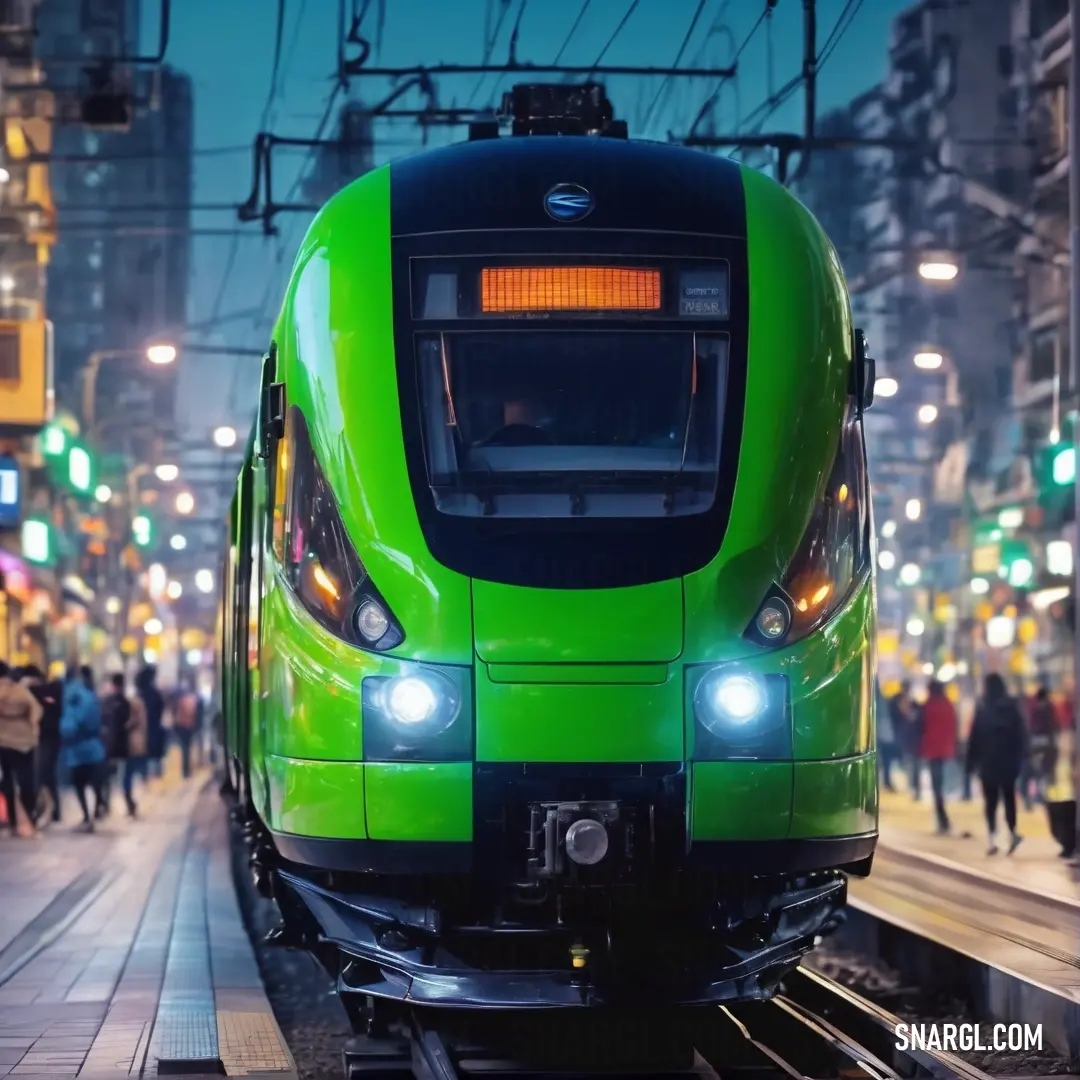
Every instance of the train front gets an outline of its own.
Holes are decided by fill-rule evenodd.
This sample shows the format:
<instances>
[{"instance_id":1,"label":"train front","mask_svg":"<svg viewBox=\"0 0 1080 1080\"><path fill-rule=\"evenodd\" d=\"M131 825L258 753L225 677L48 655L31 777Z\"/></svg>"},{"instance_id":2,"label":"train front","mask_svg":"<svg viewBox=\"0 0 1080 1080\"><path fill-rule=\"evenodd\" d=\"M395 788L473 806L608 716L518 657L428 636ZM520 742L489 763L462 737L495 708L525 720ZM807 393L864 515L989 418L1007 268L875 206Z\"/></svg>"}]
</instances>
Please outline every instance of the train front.
<instances>
[{"instance_id":1,"label":"train front","mask_svg":"<svg viewBox=\"0 0 1080 1080\"><path fill-rule=\"evenodd\" d=\"M443 1005L568 1006L641 998L690 1004L763 996L832 923L850 872L867 873L877 831L873 715L871 533L861 423L867 380L837 260L812 219L780 186L735 164L696 153L614 139L528 136L474 142L406 160L355 183L324 210L299 260L289 303L295 338L281 343L290 409L288 454L336 496L289 501L282 547L300 585L267 602L268 617L293 620L271 647L288 703L270 730L267 815L283 864L278 876L343 956L342 991ZM312 527L332 503L338 526Z\"/></svg>"}]
</instances>

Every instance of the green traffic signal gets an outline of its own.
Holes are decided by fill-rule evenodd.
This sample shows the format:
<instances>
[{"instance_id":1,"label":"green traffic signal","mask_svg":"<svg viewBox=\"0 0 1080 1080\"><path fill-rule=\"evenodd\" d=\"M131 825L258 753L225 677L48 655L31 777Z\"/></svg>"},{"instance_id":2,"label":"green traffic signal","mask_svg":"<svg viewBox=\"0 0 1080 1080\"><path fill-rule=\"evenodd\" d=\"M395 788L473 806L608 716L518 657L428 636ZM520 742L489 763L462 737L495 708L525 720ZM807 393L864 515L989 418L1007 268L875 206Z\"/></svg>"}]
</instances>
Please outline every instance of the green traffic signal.
<instances>
[{"instance_id":1,"label":"green traffic signal","mask_svg":"<svg viewBox=\"0 0 1080 1080\"><path fill-rule=\"evenodd\" d=\"M133 519L132 524L132 537L135 544L141 547L148 547L152 539L152 524L150 518L144 514L140 514Z\"/></svg>"},{"instance_id":2,"label":"green traffic signal","mask_svg":"<svg viewBox=\"0 0 1080 1080\"><path fill-rule=\"evenodd\" d=\"M1066 446L1058 450L1055 454L1052 461L1052 477L1055 484L1062 486L1073 484L1076 478L1076 451L1074 446Z\"/></svg>"}]
</instances>

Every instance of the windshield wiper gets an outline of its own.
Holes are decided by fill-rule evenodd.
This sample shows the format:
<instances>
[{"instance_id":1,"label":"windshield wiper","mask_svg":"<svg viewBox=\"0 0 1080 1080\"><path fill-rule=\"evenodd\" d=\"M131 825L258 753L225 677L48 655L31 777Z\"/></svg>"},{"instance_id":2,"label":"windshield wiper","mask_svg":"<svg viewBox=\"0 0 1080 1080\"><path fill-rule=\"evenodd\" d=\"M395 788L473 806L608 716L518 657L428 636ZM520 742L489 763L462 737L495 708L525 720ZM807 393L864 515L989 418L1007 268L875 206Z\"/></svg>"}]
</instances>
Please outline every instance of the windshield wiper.
<instances>
[{"instance_id":1,"label":"windshield wiper","mask_svg":"<svg viewBox=\"0 0 1080 1080\"><path fill-rule=\"evenodd\" d=\"M685 467L691 429L695 414L695 409L698 378L698 363L697 336L695 332L692 342L692 362L690 396L679 467L672 480L671 488L664 502L665 511L669 514L673 513L675 508L675 501Z\"/></svg>"}]
</instances>

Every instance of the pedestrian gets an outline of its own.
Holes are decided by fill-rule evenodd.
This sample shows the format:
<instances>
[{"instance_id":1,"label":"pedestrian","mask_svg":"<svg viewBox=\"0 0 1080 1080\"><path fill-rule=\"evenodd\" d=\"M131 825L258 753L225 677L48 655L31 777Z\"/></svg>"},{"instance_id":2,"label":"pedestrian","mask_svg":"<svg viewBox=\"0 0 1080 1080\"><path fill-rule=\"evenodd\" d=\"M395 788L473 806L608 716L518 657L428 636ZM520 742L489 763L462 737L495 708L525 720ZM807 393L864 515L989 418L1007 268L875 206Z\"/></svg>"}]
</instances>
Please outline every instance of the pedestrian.
<instances>
[{"instance_id":1,"label":"pedestrian","mask_svg":"<svg viewBox=\"0 0 1080 1080\"><path fill-rule=\"evenodd\" d=\"M1045 791L1045 802L1051 833L1060 846L1059 858L1070 859L1076 854L1077 828L1077 804L1074 780L1076 766L1075 733L1070 729L1064 728L1059 725L1055 737L1055 766L1052 778Z\"/></svg>"},{"instance_id":2,"label":"pedestrian","mask_svg":"<svg viewBox=\"0 0 1080 1080\"><path fill-rule=\"evenodd\" d=\"M185 779L191 777L191 751L193 742L199 737L202 708L202 704L191 681L186 681L177 699L174 711L174 731L180 745L182 760L182 774Z\"/></svg>"},{"instance_id":3,"label":"pedestrian","mask_svg":"<svg viewBox=\"0 0 1080 1080\"><path fill-rule=\"evenodd\" d=\"M63 685L57 680L47 682L44 673L33 664L23 669L23 683L37 699L43 710L39 730L39 738L36 757L36 775L38 790L38 821L61 822L61 801L59 792L58 769L60 750L60 720L62 709ZM46 794L52 804L51 809L41 805Z\"/></svg>"},{"instance_id":4,"label":"pedestrian","mask_svg":"<svg viewBox=\"0 0 1080 1080\"><path fill-rule=\"evenodd\" d=\"M12 671L6 663L0 660L0 766L2 790L7 808L8 822L13 837L18 835L18 819L16 807L16 793L26 814L30 836L36 834L36 817L35 752L38 744L42 707L28 689L12 678Z\"/></svg>"},{"instance_id":5,"label":"pedestrian","mask_svg":"<svg viewBox=\"0 0 1080 1080\"><path fill-rule=\"evenodd\" d=\"M875 682L877 703L877 737L879 760L879 768L882 786L889 792L895 792L891 774L898 755L895 739L895 733L890 705L881 692L880 683Z\"/></svg>"},{"instance_id":6,"label":"pedestrian","mask_svg":"<svg viewBox=\"0 0 1080 1080\"><path fill-rule=\"evenodd\" d=\"M919 721L919 713L911 695L911 682L906 680L901 685L900 691L890 700L889 709L896 747L908 771L909 781L913 799L918 800L921 774L918 750L920 740Z\"/></svg>"},{"instance_id":7,"label":"pedestrian","mask_svg":"<svg viewBox=\"0 0 1080 1080\"><path fill-rule=\"evenodd\" d=\"M994 672L985 678L983 697L978 706L968 742L967 773L978 772L984 799L986 819L989 833L988 855L997 855L996 832L998 804L1003 803L1006 822L1010 835L1008 854L1012 854L1023 840L1017 831L1016 785L1027 755L1027 730L1019 706L1008 694L1003 679Z\"/></svg>"},{"instance_id":8,"label":"pedestrian","mask_svg":"<svg viewBox=\"0 0 1080 1080\"><path fill-rule=\"evenodd\" d=\"M70 770L72 782L83 814L81 831L94 832L94 819L101 816L102 781L100 773L106 761L105 749L101 736L101 710L96 694L86 686L84 675L73 665L68 668L64 689L61 723L61 761ZM87 797L87 789L92 789L95 799L95 812L91 818Z\"/></svg>"},{"instance_id":9,"label":"pedestrian","mask_svg":"<svg viewBox=\"0 0 1080 1080\"><path fill-rule=\"evenodd\" d=\"M105 735L106 752L113 778L122 766L122 787L129 817L135 818L137 809L133 796L133 782L145 753L145 712L140 703L137 710L125 691L125 680L123 674L117 673L110 677L108 691L102 701L103 731Z\"/></svg>"},{"instance_id":10,"label":"pedestrian","mask_svg":"<svg viewBox=\"0 0 1080 1080\"><path fill-rule=\"evenodd\" d=\"M922 730L918 756L927 763L931 781L937 824L937 834L942 835L948 834L950 827L944 799L945 770L948 763L955 759L957 747L957 716L955 708L946 696L944 686L939 680L930 681L927 700L922 709Z\"/></svg>"},{"instance_id":11,"label":"pedestrian","mask_svg":"<svg viewBox=\"0 0 1080 1080\"><path fill-rule=\"evenodd\" d=\"M161 776L161 765L165 752L165 732L163 723L165 707L164 699L156 684L156 667L148 666L142 669L136 677L136 689L145 711L146 717L147 763L150 775Z\"/></svg>"},{"instance_id":12,"label":"pedestrian","mask_svg":"<svg viewBox=\"0 0 1080 1080\"><path fill-rule=\"evenodd\" d=\"M1035 796L1039 802L1045 802L1047 789L1053 783L1058 749L1058 727L1056 710L1051 700L1048 687L1044 684L1038 688L1031 710L1028 730L1030 740L1029 771L1035 785Z\"/></svg>"}]
</instances>

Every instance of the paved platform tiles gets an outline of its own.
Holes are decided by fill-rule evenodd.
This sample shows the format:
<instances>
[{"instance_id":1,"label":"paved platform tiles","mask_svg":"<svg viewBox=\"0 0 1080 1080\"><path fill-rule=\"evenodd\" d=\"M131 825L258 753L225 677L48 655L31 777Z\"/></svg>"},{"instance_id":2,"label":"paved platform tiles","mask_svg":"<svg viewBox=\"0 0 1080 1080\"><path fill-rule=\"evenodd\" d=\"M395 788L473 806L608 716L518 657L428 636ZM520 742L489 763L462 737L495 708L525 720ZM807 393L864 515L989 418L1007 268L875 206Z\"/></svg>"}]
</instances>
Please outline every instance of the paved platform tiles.
<instances>
[{"instance_id":1,"label":"paved platform tiles","mask_svg":"<svg viewBox=\"0 0 1080 1080\"><path fill-rule=\"evenodd\" d=\"M1012 856L987 854L987 831L977 785L971 803L951 799L946 806L952 823L952 836L935 836L932 802L926 794L916 803L908 792L882 793L881 836L871 878L849 882L849 899L852 907L999 969L1051 993L1080 1003L1080 890L1076 868L1058 857L1059 847L1050 836L1044 808L1020 809L1018 827L1025 840ZM998 843L1005 840L1000 826Z\"/></svg>"},{"instance_id":2,"label":"paved platform tiles","mask_svg":"<svg viewBox=\"0 0 1080 1080\"><path fill-rule=\"evenodd\" d=\"M75 833L69 825L54 826L35 839L0 839L0 1077L40 1076L58 1080L95 1080L158 1075L207 1075L296 1077L295 1068L266 999L232 886L225 808L204 772L188 783L173 775L156 784L141 804L143 819L131 823L114 814L92 836Z\"/></svg>"}]
</instances>

